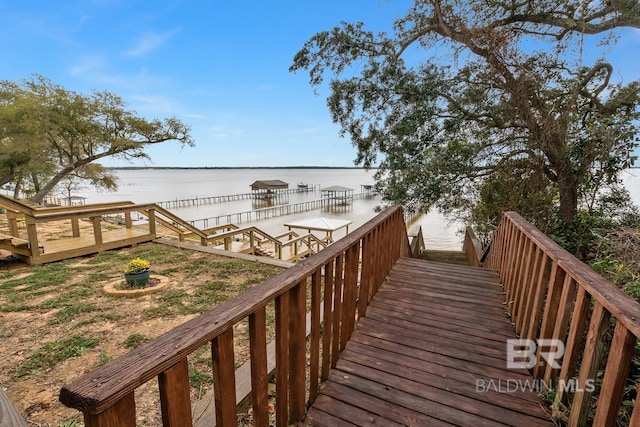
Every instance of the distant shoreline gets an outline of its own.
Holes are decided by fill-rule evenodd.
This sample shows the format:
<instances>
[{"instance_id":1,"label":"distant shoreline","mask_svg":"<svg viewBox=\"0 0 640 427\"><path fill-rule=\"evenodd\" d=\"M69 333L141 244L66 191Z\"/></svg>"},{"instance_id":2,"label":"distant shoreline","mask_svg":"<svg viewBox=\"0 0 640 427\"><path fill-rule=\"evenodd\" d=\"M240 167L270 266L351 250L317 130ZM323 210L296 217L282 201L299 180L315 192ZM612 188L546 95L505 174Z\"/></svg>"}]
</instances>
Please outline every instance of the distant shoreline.
<instances>
[{"instance_id":1,"label":"distant shoreline","mask_svg":"<svg viewBox=\"0 0 640 427\"><path fill-rule=\"evenodd\" d=\"M365 170L368 168L360 167L317 166L241 166L237 167L233 166L225 167L190 167L168 166L125 166L121 167L108 167L105 169L118 170L155 170L153 169L162 170L213 170L236 169L245 169L249 170L254 169L340 169L361 170ZM379 168L373 167L368 170L374 170Z\"/></svg>"}]
</instances>

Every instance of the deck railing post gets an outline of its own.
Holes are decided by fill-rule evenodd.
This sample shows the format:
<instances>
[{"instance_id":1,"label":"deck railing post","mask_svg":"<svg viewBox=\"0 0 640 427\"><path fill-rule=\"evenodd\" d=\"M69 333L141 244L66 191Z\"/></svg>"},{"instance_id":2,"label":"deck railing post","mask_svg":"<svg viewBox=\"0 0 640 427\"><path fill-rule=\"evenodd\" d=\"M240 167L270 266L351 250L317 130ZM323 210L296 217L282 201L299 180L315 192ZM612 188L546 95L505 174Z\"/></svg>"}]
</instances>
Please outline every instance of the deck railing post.
<instances>
[{"instance_id":1,"label":"deck railing post","mask_svg":"<svg viewBox=\"0 0 640 427\"><path fill-rule=\"evenodd\" d=\"M216 418L216 425L221 426L229 426L236 425L237 419L235 384L234 350L233 329L230 328L212 341L212 358L214 385L214 394Z\"/></svg>"},{"instance_id":2,"label":"deck railing post","mask_svg":"<svg viewBox=\"0 0 640 427\"><path fill-rule=\"evenodd\" d=\"M357 243L348 249L346 253L345 264L344 295L344 299L340 344L340 348L344 349L355 327L357 282L358 267L359 261L360 245L358 241Z\"/></svg>"},{"instance_id":3,"label":"deck railing post","mask_svg":"<svg viewBox=\"0 0 640 427\"><path fill-rule=\"evenodd\" d=\"M85 414L84 419L85 427L135 427L137 426L135 405L134 394L135 393L131 392L120 399L102 412L93 415Z\"/></svg>"},{"instance_id":4,"label":"deck railing post","mask_svg":"<svg viewBox=\"0 0 640 427\"><path fill-rule=\"evenodd\" d=\"M566 343L562 366L559 376L559 381L563 381L566 384L573 377L579 356L582 352L584 337L591 301L591 297L581 286L577 292L576 300ZM561 402L566 405L568 402L568 398L564 388L559 388L556 394Z\"/></svg>"},{"instance_id":5,"label":"deck railing post","mask_svg":"<svg viewBox=\"0 0 640 427\"><path fill-rule=\"evenodd\" d=\"M290 338L289 355L290 359L289 366L290 370L289 377L290 409L289 423L297 423L303 419L305 410L306 354L306 279L294 287L289 291L290 299L289 334Z\"/></svg>"},{"instance_id":6,"label":"deck railing post","mask_svg":"<svg viewBox=\"0 0 640 427\"><path fill-rule=\"evenodd\" d=\"M595 302L591 318L577 384L571 408L568 426L581 426L585 425L591 404L591 399L593 392L592 388L587 387L587 380L593 380L598 369L602 352L604 345L604 337L607 331L609 322L610 314L600 303Z\"/></svg>"},{"instance_id":7,"label":"deck railing post","mask_svg":"<svg viewBox=\"0 0 640 427\"><path fill-rule=\"evenodd\" d=\"M551 338L565 343L565 337L568 325L573 312L577 289L577 285L570 275L566 275L564 280L559 304L559 308L552 334ZM549 363L546 367L543 379L548 383L557 376L558 370L553 367L553 364Z\"/></svg>"},{"instance_id":8,"label":"deck railing post","mask_svg":"<svg viewBox=\"0 0 640 427\"><path fill-rule=\"evenodd\" d=\"M192 427L189 374L189 370L186 358L158 376L163 427Z\"/></svg>"},{"instance_id":9,"label":"deck railing post","mask_svg":"<svg viewBox=\"0 0 640 427\"><path fill-rule=\"evenodd\" d=\"M251 353L251 391L253 410L253 419L255 427L266 427L269 425L268 412L268 387L266 327L266 311L264 307L249 316L250 351Z\"/></svg>"},{"instance_id":10,"label":"deck railing post","mask_svg":"<svg viewBox=\"0 0 640 427\"><path fill-rule=\"evenodd\" d=\"M334 350L332 348L332 336L335 329L334 324L336 317L333 305L334 285L334 260L332 260L324 266L323 320L322 349L322 356L321 381L327 380L331 364L331 355Z\"/></svg>"},{"instance_id":11,"label":"deck railing post","mask_svg":"<svg viewBox=\"0 0 640 427\"><path fill-rule=\"evenodd\" d=\"M596 413L593 424L595 426L611 427L615 425L618 411L621 403L628 371L629 371L636 342L636 337L619 321L616 325L609 352L611 356L608 359L606 367Z\"/></svg>"},{"instance_id":12,"label":"deck railing post","mask_svg":"<svg viewBox=\"0 0 640 427\"><path fill-rule=\"evenodd\" d=\"M538 339L550 339L552 335L559 306L559 302L562 291L562 285L566 275L563 269L559 268L557 263L553 262L552 270L549 282L543 316ZM533 374L534 378L538 379L542 379L547 365L541 360L541 351L538 350L536 363Z\"/></svg>"},{"instance_id":13,"label":"deck railing post","mask_svg":"<svg viewBox=\"0 0 640 427\"><path fill-rule=\"evenodd\" d=\"M73 237L80 237L80 231L79 222L79 218L76 216L75 216L71 218L72 236Z\"/></svg>"},{"instance_id":14,"label":"deck railing post","mask_svg":"<svg viewBox=\"0 0 640 427\"><path fill-rule=\"evenodd\" d=\"M518 327L518 322L521 322L523 308L529 287L529 281L531 265L531 260L534 243L529 239L525 239L523 247L523 252L520 270L520 274L517 279L518 285L514 297L513 316L512 320L517 332L519 336L521 332Z\"/></svg>"},{"instance_id":15,"label":"deck railing post","mask_svg":"<svg viewBox=\"0 0 640 427\"><path fill-rule=\"evenodd\" d=\"M309 364L310 368L309 383L309 400L313 402L317 396L319 384L320 352L321 294L321 284L322 278L321 269L319 268L312 274L311 281L311 309L310 324L311 326L309 339L310 345L310 360Z\"/></svg>"},{"instance_id":16,"label":"deck railing post","mask_svg":"<svg viewBox=\"0 0 640 427\"><path fill-rule=\"evenodd\" d=\"M286 293L276 298L275 303L276 331L276 373L275 377L276 383L276 427L287 427L289 424L289 391L288 386L289 378L289 345L290 341L289 334L289 294Z\"/></svg>"},{"instance_id":17,"label":"deck railing post","mask_svg":"<svg viewBox=\"0 0 640 427\"><path fill-rule=\"evenodd\" d=\"M40 256L40 251L37 232L37 225L29 218L25 219L26 224L28 240L30 245L31 261L32 264L39 264L38 259Z\"/></svg>"},{"instance_id":18,"label":"deck railing post","mask_svg":"<svg viewBox=\"0 0 640 427\"><path fill-rule=\"evenodd\" d=\"M364 317L366 314L367 308L370 301L370 289L372 285L371 282L372 277L371 270L374 253L372 249L372 235L367 235L362 241L362 262L359 291L358 318Z\"/></svg>"},{"instance_id":19,"label":"deck railing post","mask_svg":"<svg viewBox=\"0 0 640 427\"><path fill-rule=\"evenodd\" d=\"M332 355L332 367L335 367L340 353L343 349L341 342L340 335L342 322L344 321L344 305L343 301L344 283L343 277L344 259L344 254L341 253L336 259L334 284L335 288L334 297L334 317L333 332Z\"/></svg>"},{"instance_id":20,"label":"deck railing post","mask_svg":"<svg viewBox=\"0 0 640 427\"><path fill-rule=\"evenodd\" d=\"M155 209L151 208L152 209L149 209L148 217L149 227L149 234L153 235L155 238L156 234L156 220Z\"/></svg>"},{"instance_id":21,"label":"deck railing post","mask_svg":"<svg viewBox=\"0 0 640 427\"><path fill-rule=\"evenodd\" d=\"M524 331L526 331L526 322L531 319L531 312L537 286L538 269L540 268L542 253L532 241L532 257L531 266L526 276L525 275L526 280L524 284L525 289L523 298L522 307L516 323L516 331L519 336L522 336Z\"/></svg>"},{"instance_id":22,"label":"deck railing post","mask_svg":"<svg viewBox=\"0 0 640 427\"><path fill-rule=\"evenodd\" d=\"M93 227L94 238L96 247L101 251L101 247L103 244L102 232L101 227L101 220L100 216L92 216L91 219Z\"/></svg>"}]
</instances>

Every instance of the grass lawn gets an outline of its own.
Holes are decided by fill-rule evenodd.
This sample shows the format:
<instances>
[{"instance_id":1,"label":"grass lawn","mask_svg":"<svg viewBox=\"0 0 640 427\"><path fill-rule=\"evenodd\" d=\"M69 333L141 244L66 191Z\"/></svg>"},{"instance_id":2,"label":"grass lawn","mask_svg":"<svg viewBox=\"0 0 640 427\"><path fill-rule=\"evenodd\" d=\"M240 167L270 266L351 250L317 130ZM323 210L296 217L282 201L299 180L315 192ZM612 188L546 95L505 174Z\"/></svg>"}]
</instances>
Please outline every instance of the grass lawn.
<instances>
[{"instance_id":1,"label":"grass lawn","mask_svg":"<svg viewBox=\"0 0 640 427\"><path fill-rule=\"evenodd\" d=\"M126 249L35 267L0 261L0 385L31 424L45 426L71 426L81 424L82 418L78 411L65 407L57 401L60 387L116 357L155 337L280 272L283 268L255 262L230 258L153 243ZM122 272L126 262L135 257L147 259L152 265L152 276L168 277L168 287L157 293L136 298L120 298L107 295L102 291L104 286L115 281L124 280ZM189 361L193 397L197 398L208 391L212 380L210 369L210 349L206 345L190 356ZM140 426L161 425L156 381L152 381L135 394ZM248 339L247 325L240 323L236 330L237 365L246 359L245 343Z\"/></svg>"}]
</instances>

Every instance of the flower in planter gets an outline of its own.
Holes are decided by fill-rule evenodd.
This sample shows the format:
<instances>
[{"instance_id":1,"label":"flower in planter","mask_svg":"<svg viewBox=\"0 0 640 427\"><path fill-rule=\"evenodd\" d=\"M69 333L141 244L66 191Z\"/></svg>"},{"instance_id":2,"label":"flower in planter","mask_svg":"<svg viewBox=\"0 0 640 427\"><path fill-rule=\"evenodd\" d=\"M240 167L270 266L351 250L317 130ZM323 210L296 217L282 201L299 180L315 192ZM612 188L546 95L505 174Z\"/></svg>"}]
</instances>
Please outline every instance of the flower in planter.
<instances>
[{"instance_id":1,"label":"flower in planter","mask_svg":"<svg viewBox=\"0 0 640 427\"><path fill-rule=\"evenodd\" d=\"M141 273L147 271L150 267L149 261L143 259L138 257L138 258L133 259L128 262L125 267L124 274L132 274Z\"/></svg>"},{"instance_id":2,"label":"flower in planter","mask_svg":"<svg viewBox=\"0 0 640 427\"><path fill-rule=\"evenodd\" d=\"M151 272L149 261L140 258L136 258L131 260L126 264L124 272L125 281L129 287L146 287L149 281Z\"/></svg>"}]
</instances>

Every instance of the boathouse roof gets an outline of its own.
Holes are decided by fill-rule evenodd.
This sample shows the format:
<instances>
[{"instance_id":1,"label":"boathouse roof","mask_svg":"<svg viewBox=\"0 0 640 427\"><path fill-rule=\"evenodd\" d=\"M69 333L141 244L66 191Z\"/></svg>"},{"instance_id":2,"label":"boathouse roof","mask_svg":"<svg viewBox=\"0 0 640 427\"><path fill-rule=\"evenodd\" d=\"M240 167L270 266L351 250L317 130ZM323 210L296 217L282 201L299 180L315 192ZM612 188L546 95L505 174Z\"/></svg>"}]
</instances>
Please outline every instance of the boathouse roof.
<instances>
[{"instance_id":1,"label":"boathouse roof","mask_svg":"<svg viewBox=\"0 0 640 427\"><path fill-rule=\"evenodd\" d=\"M288 183L280 180L259 180L251 184L251 190L269 190L284 189L288 189Z\"/></svg>"}]
</instances>

